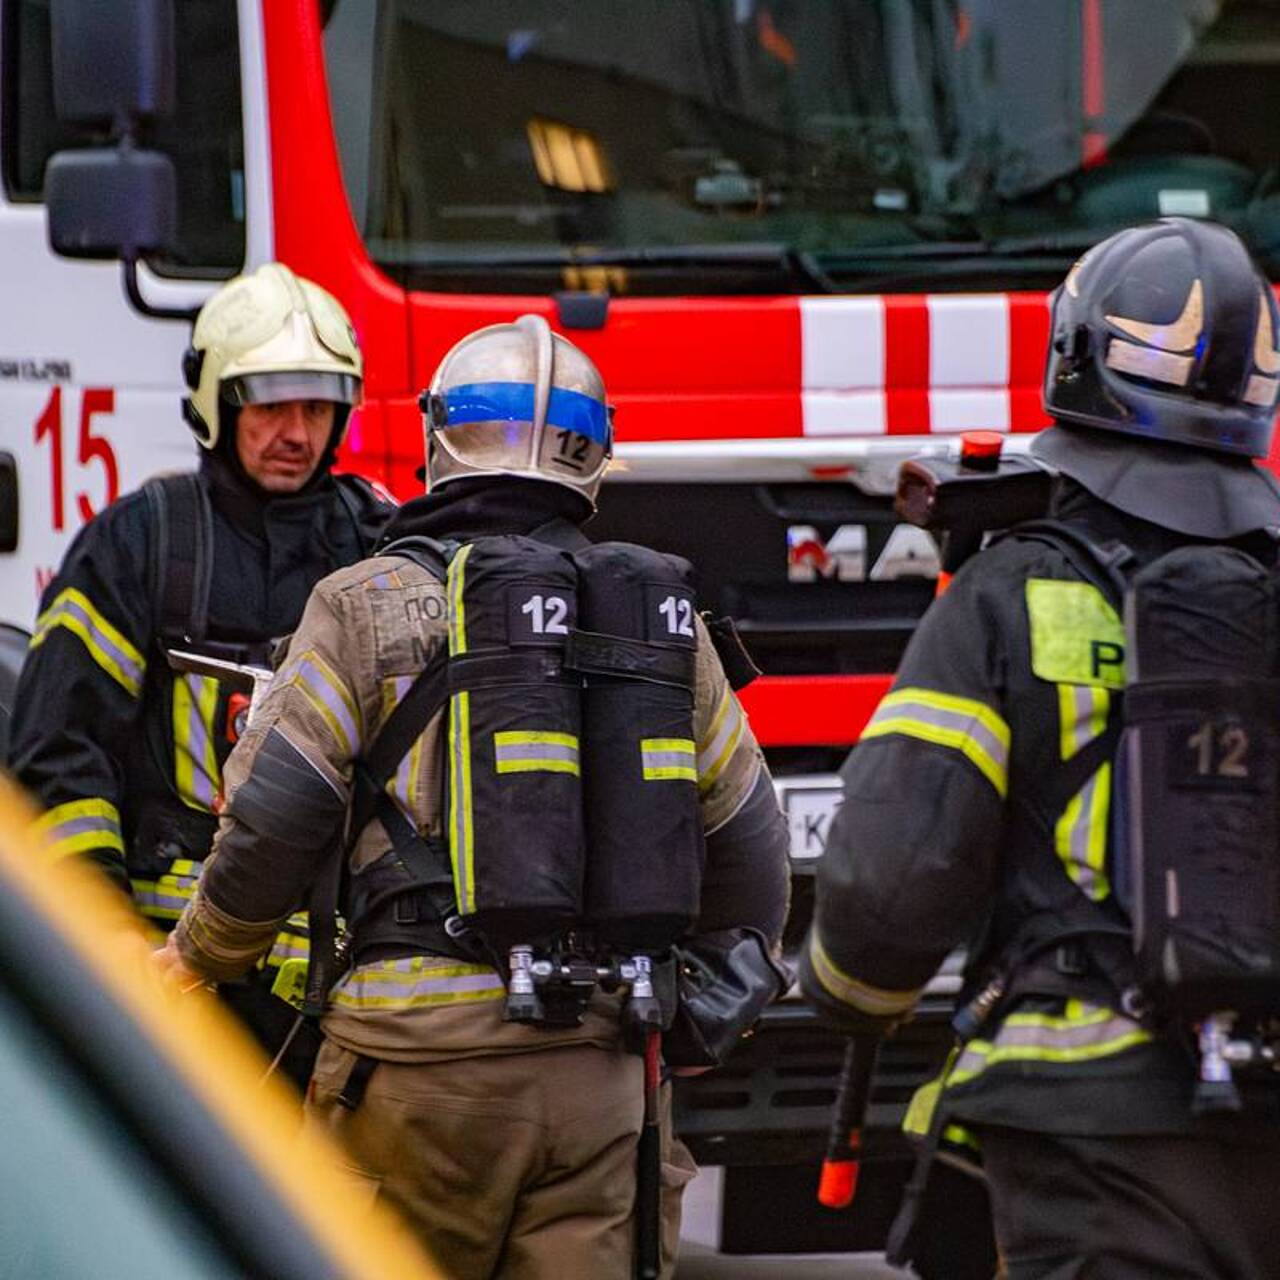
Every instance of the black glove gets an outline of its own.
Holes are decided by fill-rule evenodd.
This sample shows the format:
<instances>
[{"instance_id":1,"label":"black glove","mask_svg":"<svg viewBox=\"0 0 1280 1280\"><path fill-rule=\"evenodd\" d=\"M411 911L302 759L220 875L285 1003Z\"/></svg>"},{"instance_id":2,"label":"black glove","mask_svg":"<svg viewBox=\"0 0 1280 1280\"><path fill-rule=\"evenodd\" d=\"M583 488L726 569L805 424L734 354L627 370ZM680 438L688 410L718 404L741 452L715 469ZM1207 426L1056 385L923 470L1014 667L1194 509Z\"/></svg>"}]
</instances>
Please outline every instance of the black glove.
<instances>
[{"instance_id":1,"label":"black glove","mask_svg":"<svg viewBox=\"0 0 1280 1280\"><path fill-rule=\"evenodd\" d=\"M793 979L788 967L773 957L766 938L755 929L741 928L703 934L687 940L674 949L679 999L674 1020L663 1041L664 1058L670 1066L717 1066L725 1060L770 1002L785 994Z\"/></svg>"},{"instance_id":2,"label":"black glove","mask_svg":"<svg viewBox=\"0 0 1280 1280\"><path fill-rule=\"evenodd\" d=\"M819 980L812 965L809 941L807 937L800 953L797 976L800 988L806 1000L824 1023L846 1036L884 1038L910 1017L910 1012L885 1016L866 1013L832 995Z\"/></svg>"}]
</instances>

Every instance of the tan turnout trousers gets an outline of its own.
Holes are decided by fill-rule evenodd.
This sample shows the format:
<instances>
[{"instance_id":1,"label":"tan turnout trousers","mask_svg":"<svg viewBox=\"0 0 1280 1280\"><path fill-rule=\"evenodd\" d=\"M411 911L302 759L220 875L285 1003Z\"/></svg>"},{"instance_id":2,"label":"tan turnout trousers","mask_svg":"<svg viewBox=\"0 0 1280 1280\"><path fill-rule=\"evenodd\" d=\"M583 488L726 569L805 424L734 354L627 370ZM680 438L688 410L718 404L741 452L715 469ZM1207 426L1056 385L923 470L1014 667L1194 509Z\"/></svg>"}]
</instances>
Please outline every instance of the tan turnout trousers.
<instances>
[{"instance_id":1,"label":"tan turnout trousers","mask_svg":"<svg viewBox=\"0 0 1280 1280\"><path fill-rule=\"evenodd\" d=\"M320 1053L307 1102L308 1122L324 1128L344 1146L354 1193L371 1202L376 1195L395 1205L430 1248L447 1275L461 1280L627 1280L633 1273L636 1148L643 1115L641 1058L583 1043L525 1053L422 1063L379 1062L355 1111L337 1102L357 1057L327 1041ZM673 1274L680 1219L680 1196L697 1169L684 1146L671 1136L669 1090L664 1090L662 1194L664 1278Z\"/></svg>"}]
</instances>

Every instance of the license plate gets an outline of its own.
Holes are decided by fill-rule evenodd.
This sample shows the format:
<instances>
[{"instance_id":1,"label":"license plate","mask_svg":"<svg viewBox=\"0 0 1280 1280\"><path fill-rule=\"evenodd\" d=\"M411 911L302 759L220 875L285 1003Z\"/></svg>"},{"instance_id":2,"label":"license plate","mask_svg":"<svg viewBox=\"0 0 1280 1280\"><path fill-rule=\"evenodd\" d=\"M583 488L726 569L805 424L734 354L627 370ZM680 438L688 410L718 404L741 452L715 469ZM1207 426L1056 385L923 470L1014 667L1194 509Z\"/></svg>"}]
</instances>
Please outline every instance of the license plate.
<instances>
[{"instance_id":1,"label":"license plate","mask_svg":"<svg viewBox=\"0 0 1280 1280\"><path fill-rule=\"evenodd\" d=\"M790 835L790 854L793 861L802 862L815 860L823 854L831 821L842 800L842 791L839 776L828 775L775 779L775 785L782 810L788 824Z\"/></svg>"}]
</instances>

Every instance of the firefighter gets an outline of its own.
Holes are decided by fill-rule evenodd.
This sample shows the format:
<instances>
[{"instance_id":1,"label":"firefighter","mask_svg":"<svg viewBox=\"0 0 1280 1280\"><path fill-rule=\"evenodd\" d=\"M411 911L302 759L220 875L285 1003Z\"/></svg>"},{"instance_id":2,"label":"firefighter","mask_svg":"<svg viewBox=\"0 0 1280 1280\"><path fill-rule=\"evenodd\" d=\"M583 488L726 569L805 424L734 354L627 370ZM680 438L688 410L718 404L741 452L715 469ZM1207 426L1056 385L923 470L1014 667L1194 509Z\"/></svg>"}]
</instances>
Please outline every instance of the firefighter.
<instances>
[{"instance_id":1,"label":"firefighter","mask_svg":"<svg viewBox=\"0 0 1280 1280\"><path fill-rule=\"evenodd\" d=\"M366 1194L380 1193L403 1210L451 1276L629 1276L644 1062L621 1048L618 998L597 990L576 1013L532 1024L512 1019L500 956L488 959L466 926L465 894L484 895L494 860L509 862L511 895L493 909L519 909L535 881L550 894L574 888L573 858L580 770L593 748L555 667L543 667L503 702L506 664L530 662L538 633L572 628L563 548L584 563L593 551L579 529L592 514L613 438L601 377L587 357L536 316L471 333L446 356L424 401L429 493L401 508L386 538L427 537L455 550L446 576L392 550L319 584L258 718L228 764L228 805L198 893L169 941L167 961L183 978L227 979L255 963L297 896L321 874L322 845L344 823L366 754L432 655L449 652L450 681L483 628L520 627L530 649L508 655L490 646L445 715L433 715L389 782L394 801L360 829L349 861L352 964L333 990L308 1103L309 1119L345 1141ZM641 893L660 893L665 875L664 796L690 795L702 877L689 928L699 935L749 928L776 945L787 907L787 835L762 757L702 621L665 587L652 598L688 639L688 741L666 737L645 742L644 773L619 760L616 781L654 792L653 809L628 815L647 862ZM662 1170L665 1266L672 1266L681 1188L694 1169L667 1124ZM420 896L378 914L372 902L445 841L444 902L427 866ZM470 595L502 568L492 549L506 545L544 566L532 584L506 577L486 601ZM528 716L568 716L560 731L517 732ZM631 645L638 662L666 664L676 647ZM608 788L614 779L596 756L596 778ZM507 838L486 842L485 832L505 823ZM591 879L593 842L586 831L586 876ZM506 797L519 794L530 804L518 814ZM452 790L446 815L441 772ZM484 719L497 698L500 720Z\"/></svg>"},{"instance_id":2,"label":"firefighter","mask_svg":"<svg viewBox=\"0 0 1280 1280\"><path fill-rule=\"evenodd\" d=\"M801 987L818 1010L849 1032L882 1035L910 1016L924 986L951 948L969 947L968 988L961 998L962 1044L948 1071L934 1132L961 1127L978 1138L992 1195L996 1232L1010 1280L1087 1276L1280 1277L1270 1223L1280 1186L1280 1141L1274 1084L1261 1090L1238 1115L1212 1115L1194 1105L1197 1067L1183 1040L1149 1018L1126 973L1136 960L1122 890L1120 845L1107 815L1129 792L1115 790L1112 748L1125 681L1125 630L1094 564L1071 549L1080 534L1131 575L1175 549L1231 545L1272 566L1280 506L1276 482L1253 463L1270 448L1277 390L1276 307L1269 287L1232 231L1212 224L1172 219L1120 232L1087 252L1054 294L1043 403L1055 423L1034 440L1033 452L1058 472L1051 514L1067 532L1005 536L969 561L919 624L894 682L843 768L844 800L817 874L815 921L801 957ZM1203 617L1167 637L1173 645L1208 633Z\"/></svg>"},{"instance_id":3,"label":"firefighter","mask_svg":"<svg viewBox=\"0 0 1280 1280\"><path fill-rule=\"evenodd\" d=\"M368 552L391 510L364 481L330 472L362 383L362 360L349 319L333 296L274 262L222 285L201 309L184 360L184 417L201 445L199 471L162 477L114 503L81 530L47 589L16 694L9 759L14 772L47 810L41 825L53 856L75 855L95 861L159 930L170 930L191 895L213 838L225 762L243 717L245 698L211 677L171 670L167 650L193 650L237 663L267 665L272 642L295 628L314 583ZM225 998L273 1053L292 1022L291 1008L270 993L283 960L305 956L305 922L294 922L260 972L224 988ZM310 1067L305 1037L290 1051L289 1074L304 1084Z\"/></svg>"}]
</instances>

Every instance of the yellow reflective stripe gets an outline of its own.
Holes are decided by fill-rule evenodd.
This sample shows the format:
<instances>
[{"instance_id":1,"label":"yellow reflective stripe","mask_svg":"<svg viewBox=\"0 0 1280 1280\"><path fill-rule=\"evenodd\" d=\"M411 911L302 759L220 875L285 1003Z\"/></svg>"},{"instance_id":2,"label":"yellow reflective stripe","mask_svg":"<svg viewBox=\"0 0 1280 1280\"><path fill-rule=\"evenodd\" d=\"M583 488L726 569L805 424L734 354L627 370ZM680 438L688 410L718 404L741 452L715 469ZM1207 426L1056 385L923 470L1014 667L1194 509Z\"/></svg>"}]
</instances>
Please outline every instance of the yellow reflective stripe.
<instances>
[{"instance_id":1,"label":"yellow reflective stripe","mask_svg":"<svg viewBox=\"0 0 1280 1280\"><path fill-rule=\"evenodd\" d=\"M1112 606L1095 586L1086 582L1049 579L1029 579L1024 589L1030 632L1032 667L1035 676L1052 683L1065 683L1123 689L1125 682L1123 625Z\"/></svg>"},{"instance_id":2,"label":"yellow reflective stripe","mask_svg":"<svg viewBox=\"0 0 1280 1280\"><path fill-rule=\"evenodd\" d=\"M1060 739L1060 755L1063 760L1069 759L1106 730L1110 707L1110 692L1105 688L1087 685L1063 684L1057 686L1059 709Z\"/></svg>"},{"instance_id":3,"label":"yellow reflective stripe","mask_svg":"<svg viewBox=\"0 0 1280 1280\"><path fill-rule=\"evenodd\" d=\"M269 953L262 961L262 965L277 968L292 963L306 960L310 955L309 921L307 912L296 912L288 918L278 934Z\"/></svg>"},{"instance_id":4,"label":"yellow reflective stripe","mask_svg":"<svg viewBox=\"0 0 1280 1280\"><path fill-rule=\"evenodd\" d=\"M810 958L813 970L822 985L833 997L866 1013L876 1016L888 1016L908 1011L915 1005L922 989L896 990L876 987L858 980L845 973L832 961L815 932L810 933Z\"/></svg>"},{"instance_id":5,"label":"yellow reflective stripe","mask_svg":"<svg viewBox=\"0 0 1280 1280\"><path fill-rule=\"evenodd\" d=\"M118 834L102 831L87 831L76 835L64 837L50 842L47 848L48 856L54 860L93 849L101 848L113 850L123 855L124 849L122 837Z\"/></svg>"},{"instance_id":6,"label":"yellow reflective stripe","mask_svg":"<svg viewBox=\"0 0 1280 1280\"><path fill-rule=\"evenodd\" d=\"M970 1148L981 1154L981 1146L974 1134L969 1130L957 1124L947 1124L942 1131L943 1140L958 1146L962 1145Z\"/></svg>"},{"instance_id":7,"label":"yellow reflective stripe","mask_svg":"<svg viewBox=\"0 0 1280 1280\"><path fill-rule=\"evenodd\" d=\"M172 714L175 753L174 758L175 784L179 798L189 807L210 813L221 784L221 772L216 753L214 725L220 689L216 678L191 674L176 677L173 687Z\"/></svg>"},{"instance_id":8,"label":"yellow reflective stripe","mask_svg":"<svg viewBox=\"0 0 1280 1280\"><path fill-rule=\"evenodd\" d=\"M437 964L418 956L402 960L387 961L359 967L336 986L331 998L332 1005L355 1009L407 1009L501 998L506 993L503 983L495 971L488 966L463 964Z\"/></svg>"},{"instance_id":9,"label":"yellow reflective stripe","mask_svg":"<svg viewBox=\"0 0 1280 1280\"><path fill-rule=\"evenodd\" d=\"M419 793L419 779L425 734L425 729L416 739L393 775L388 779L385 788L390 795L400 801L408 814L414 809ZM390 677L382 682L381 723L385 724L387 720L413 683L413 676Z\"/></svg>"},{"instance_id":10,"label":"yellow reflective stripe","mask_svg":"<svg viewBox=\"0 0 1280 1280\"><path fill-rule=\"evenodd\" d=\"M32 833L43 842L46 855L50 860L56 860L92 849L110 849L123 855L124 848L118 811L114 804L99 796L62 803L52 808L31 824Z\"/></svg>"},{"instance_id":11,"label":"yellow reflective stripe","mask_svg":"<svg viewBox=\"0 0 1280 1280\"><path fill-rule=\"evenodd\" d=\"M414 742L396 777L388 781L390 786L401 785L403 792L403 799L407 809L412 811L418 800L422 755L424 748L425 731Z\"/></svg>"},{"instance_id":12,"label":"yellow reflective stripe","mask_svg":"<svg viewBox=\"0 0 1280 1280\"><path fill-rule=\"evenodd\" d=\"M1109 896L1111 889L1105 867L1109 806L1111 786L1111 765L1105 762L1072 798L1055 824L1054 838L1056 851L1069 877L1091 900L1100 901Z\"/></svg>"},{"instance_id":13,"label":"yellow reflective stripe","mask_svg":"<svg viewBox=\"0 0 1280 1280\"><path fill-rule=\"evenodd\" d=\"M451 770L449 803L450 851L457 902L461 913L467 914L475 910L474 875L474 836L472 805L469 693L461 691L450 699L449 740L449 755Z\"/></svg>"},{"instance_id":14,"label":"yellow reflective stripe","mask_svg":"<svg viewBox=\"0 0 1280 1280\"><path fill-rule=\"evenodd\" d=\"M697 747L698 788L701 793L709 791L728 763L742 736L744 720L739 704L730 689L726 687L710 728Z\"/></svg>"},{"instance_id":15,"label":"yellow reflective stripe","mask_svg":"<svg viewBox=\"0 0 1280 1280\"><path fill-rule=\"evenodd\" d=\"M33 833L42 835L63 823L73 819L96 818L102 819L119 826L119 811L112 802L100 797L92 797L62 803L47 810L30 826Z\"/></svg>"},{"instance_id":16,"label":"yellow reflective stripe","mask_svg":"<svg viewBox=\"0 0 1280 1280\"><path fill-rule=\"evenodd\" d=\"M894 690L884 697L861 736L866 739L895 734L912 737L958 751L979 769L1003 799L1007 792L1007 769L1011 734L1007 723L994 709L977 700L917 687L905 687Z\"/></svg>"},{"instance_id":17,"label":"yellow reflective stripe","mask_svg":"<svg viewBox=\"0 0 1280 1280\"><path fill-rule=\"evenodd\" d=\"M640 741L643 780L677 780L698 781L695 744L691 739L677 738L647 738Z\"/></svg>"},{"instance_id":18,"label":"yellow reflective stripe","mask_svg":"<svg viewBox=\"0 0 1280 1280\"><path fill-rule=\"evenodd\" d=\"M475 910L474 871L474 838L472 796L469 693L462 691L451 696L449 718L449 756L451 771L449 807L450 817L450 851L456 898L461 913L467 914ZM466 622L464 598L466 567L471 550L469 543L458 550L451 561L447 573L447 589L449 608L449 650L451 656L465 654L467 650Z\"/></svg>"},{"instance_id":19,"label":"yellow reflective stripe","mask_svg":"<svg viewBox=\"0 0 1280 1280\"><path fill-rule=\"evenodd\" d=\"M331 736L347 759L353 758L359 751L362 739L359 709L343 678L314 650L307 650L290 663L290 684L299 689L328 726Z\"/></svg>"},{"instance_id":20,"label":"yellow reflective stripe","mask_svg":"<svg viewBox=\"0 0 1280 1280\"><path fill-rule=\"evenodd\" d=\"M1004 1020L994 1041L975 1040L966 1045L954 1072L947 1081L948 1087L966 1082L999 1063L1014 1062L1072 1063L1107 1057L1151 1041L1153 1036L1133 1021L1108 1009L1073 1000L1068 1002L1063 1015L1027 1013L1011 1015Z\"/></svg>"},{"instance_id":21,"label":"yellow reflective stripe","mask_svg":"<svg viewBox=\"0 0 1280 1280\"><path fill-rule=\"evenodd\" d=\"M158 920L177 920L181 916L186 905L194 896L197 888L201 863L186 860L174 860L168 871L154 880L132 879L131 884L135 904L144 916Z\"/></svg>"},{"instance_id":22,"label":"yellow reflective stripe","mask_svg":"<svg viewBox=\"0 0 1280 1280\"><path fill-rule=\"evenodd\" d=\"M579 740L575 735L552 731L501 731L494 734L495 769L498 774L522 773L537 771L560 772L580 776L579 758L580 748Z\"/></svg>"},{"instance_id":23,"label":"yellow reflective stripe","mask_svg":"<svg viewBox=\"0 0 1280 1280\"><path fill-rule=\"evenodd\" d=\"M95 662L133 697L139 696L146 666L143 656L118 629L105 619L84 593L74 588L65 588L38 618L30 646L33 650L43 643L56 627L64 627L80 639Z\"/></svg>"},{"instance_id":24,"label":"yellow reflective stripe","mask_svg":"<svg viewBox=\"0 0 1280 1280\"><path fill-rule=\"evenodd\" d=\"M449 612L449 646L451 655L461 655L467 653L467 642L464 595L466 564L471 551L471 544L462 547L454 556L449 566L447 577Z\"/></svg>"}]
</instances>

